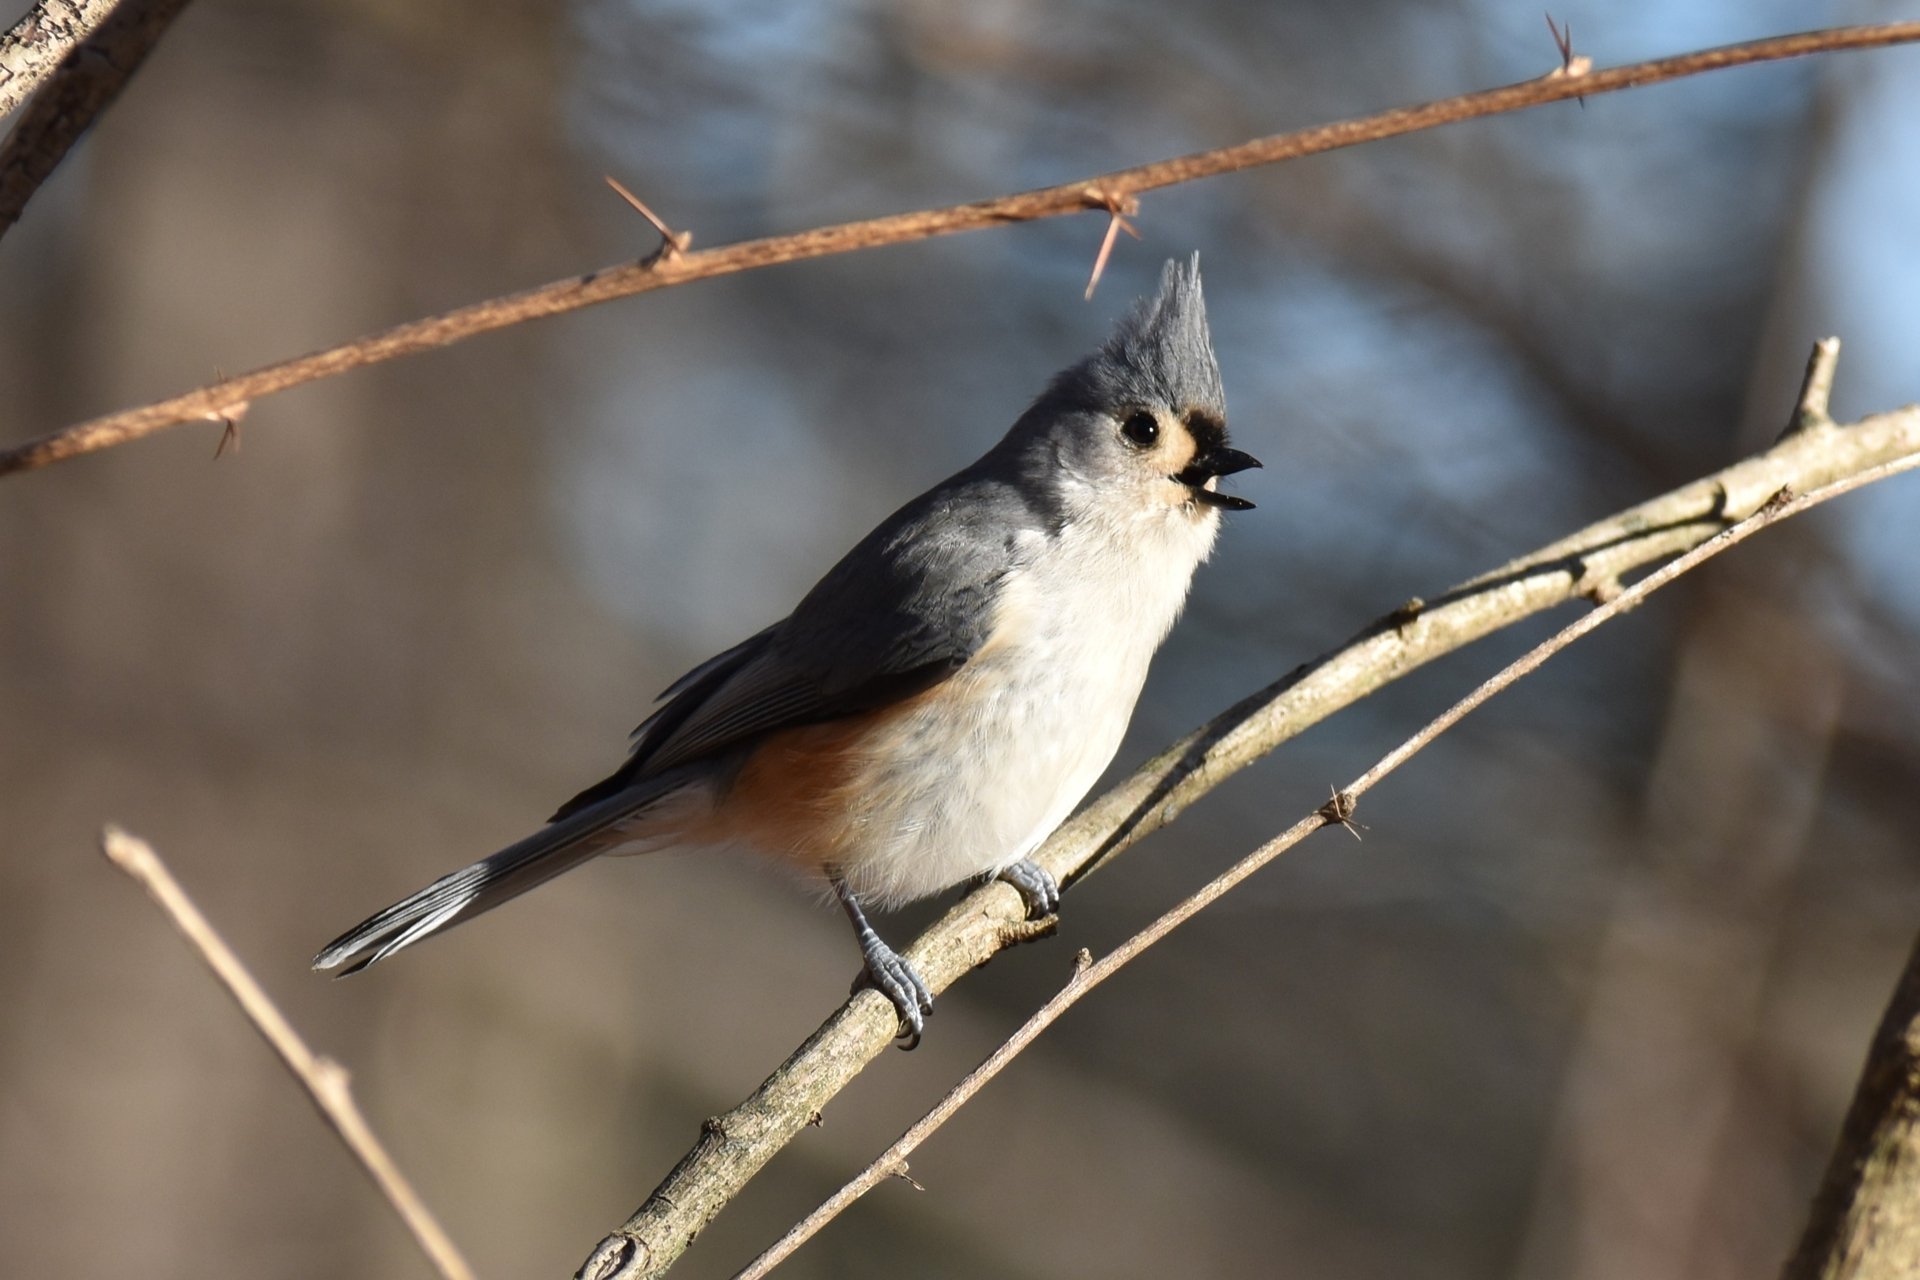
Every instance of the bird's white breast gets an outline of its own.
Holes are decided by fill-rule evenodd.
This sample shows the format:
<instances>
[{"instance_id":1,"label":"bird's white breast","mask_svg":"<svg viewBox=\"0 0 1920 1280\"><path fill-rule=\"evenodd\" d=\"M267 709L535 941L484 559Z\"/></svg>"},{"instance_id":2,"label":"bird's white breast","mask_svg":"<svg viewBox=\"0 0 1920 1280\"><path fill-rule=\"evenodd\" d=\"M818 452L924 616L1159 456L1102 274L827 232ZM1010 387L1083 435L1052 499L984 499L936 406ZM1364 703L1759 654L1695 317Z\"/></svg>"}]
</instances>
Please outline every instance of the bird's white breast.
<instances>
[{"instance_id":1,"label":"bird's white breast","mask_svg":"<svg viewBox=\"0 0 1920 1280\"><path fill-rule=\"evenodd\" d=\"M1110 762L1124 734L1152 656L1182 608L1194 569L1211 548L1218 518L1169 508L1118 523L1076 520L1056 535L1030 533L1025 564L1002 582L990 639L959 672L873 735L859 768L860 812L846 815L854 825L839 869L856 893L887 903L924 896L1023 859L1069 815Z\"/></svg>"}]
</instances>

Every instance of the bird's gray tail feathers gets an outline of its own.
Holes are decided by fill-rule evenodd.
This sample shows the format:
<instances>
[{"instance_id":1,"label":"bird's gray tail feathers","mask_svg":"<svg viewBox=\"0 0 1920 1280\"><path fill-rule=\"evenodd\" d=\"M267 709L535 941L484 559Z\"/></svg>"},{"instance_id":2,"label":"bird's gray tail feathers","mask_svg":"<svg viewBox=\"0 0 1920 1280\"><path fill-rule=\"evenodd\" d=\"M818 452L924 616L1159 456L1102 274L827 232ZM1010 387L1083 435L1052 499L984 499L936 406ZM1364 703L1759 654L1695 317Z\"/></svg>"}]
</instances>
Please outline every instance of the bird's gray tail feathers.
<instances>
[{"instance_id":1,"label":"bird's gray tail feathers","mask_svg":"<svg viewBox=\"0 0 1920 1280\"><path fill-rule=\"evenodd\" d=\"M618 828L675 790L680 780L659 779L645 790L634 787L583 808L480 861L449 874L355 926L322 949L312 962L315 970L340 970L339 977L354 973L406 947L489 910L631 838Z\"/></svg>"}]
</instances>

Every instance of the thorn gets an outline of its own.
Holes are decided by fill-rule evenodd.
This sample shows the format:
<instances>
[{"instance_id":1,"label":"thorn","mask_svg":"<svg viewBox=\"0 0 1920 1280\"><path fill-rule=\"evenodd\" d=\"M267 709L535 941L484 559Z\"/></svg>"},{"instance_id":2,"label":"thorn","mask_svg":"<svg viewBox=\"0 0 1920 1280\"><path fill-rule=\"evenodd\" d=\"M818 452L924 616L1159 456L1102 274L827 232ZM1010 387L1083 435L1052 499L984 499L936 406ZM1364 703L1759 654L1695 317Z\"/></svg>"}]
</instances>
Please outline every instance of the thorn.
<instances>
[{"instance_id":1,"label":"thorn","mask_svg":"<svg viewBox=\"0 0 1920 1280\"><path fill-rule=\"evenodd\" d=\"M1109 221L1082 299L1090 301L1104 272L1119 232L1123 230L1137 240L1141 235L1126 219L1126 215L1137 214L1139 202L1134 197L1109 193L1090 187L1085 194L1090 207L1103 209L1109 214Z\"/></svg>"},{"instance_id":2,"label":"thorn","mask_svg":"<svg viewBox=\"0 0 1920 1280\"><path fill-rule=\"evenodd\" d=\"M239 424L251 405L249 401L241 400L204 414L205 421L222 423L222 433L216 447L214 459L218 460L227 450L230 444L235 455L240 451L241 441ZM216 368L215 375L217 381L225 381L225 375Z\"/></svg>"},{"instance_id":3,"label":"thorn","mask_svg":"<svg viewBox=\"0 0 1920 1280\"><path fill-rule=\"evenodd\" d=\"M1592 69L1592 58L1585 55L1577 55L1573 52L1570 21L1563 25L1557 25L1549 11L1545 16L1548 27L1561 58L1561 66L1549 72L1544 79L1578 78L1587 75ZM1576 101L1584 110L1584 96L1577 96Z\"/></svg>"},{"instance_id":4,"label":"thorn","mask_svg":"<svg viewBox=\"0 0 1920 1280\"><path fill-rule=\"evenodd\" d=\"M1563 29L1557 24L1548 10L1544 15L1552 38L1562 58L1562 72L1564 73L1571 64L1572 52L1570 20Z\"/></svg>"},{"instance_id":5,"label":"thorn","mask_svg":"<svg viewBox=\"0 0 1920 1280\"><path fill-rule=\"evenodd\" d=\"M914 1190L924 1192L926 1188L909 1174L909 1167L905 1161L902 1161L889 1171L890 1176L907 1182Z\"/></svg>"},{"instance_id":6,"label":"thorn","mask_svg":"<svg viewBox=\"0 0 1920 1280\"><path fill-rule=\"evenodd\" d=\"M643 261L644 265L651 266L679 255L687 250L693 241L691 232L674 232L670 227L630 190L611 175L603 175L604 181L655 228L662 238L662 242L658 249Z\"/></svg>"},{"instance_id":7,"label":"thorn","mask_svg":"<svg viewBox=\"0 0 1920 1280\"><path fill-rule=\"evenodd\" d=\"M1347 790L1331 789L1330 800L1316 812L1329 825L1338 825L1347 830L1357 840L1361 839L1360 832L1368 828L1353 821L1353 815L1357 807L1357 797Z\"/></svg>"}]
</instances>

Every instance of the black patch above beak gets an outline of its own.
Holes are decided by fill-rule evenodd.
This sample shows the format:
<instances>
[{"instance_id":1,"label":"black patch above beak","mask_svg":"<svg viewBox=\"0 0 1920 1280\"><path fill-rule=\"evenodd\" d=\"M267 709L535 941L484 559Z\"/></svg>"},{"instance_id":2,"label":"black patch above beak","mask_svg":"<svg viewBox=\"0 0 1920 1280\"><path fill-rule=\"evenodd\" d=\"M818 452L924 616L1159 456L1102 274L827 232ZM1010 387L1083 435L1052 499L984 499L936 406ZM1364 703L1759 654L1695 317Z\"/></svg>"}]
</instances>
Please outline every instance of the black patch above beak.
<instances>
[{"instance_id":1,"label":"black patch above beak","mask_svg":"<svg viewBox=\"0 0 1920 1280\"><path fill-rule=\"evenodd\" d=\"M1203 504L1226 510L1248 510L1255 506L1251 501L1237 496L1223 494L1204 488L1208 480L1263 466L1259 461L1243 451L1223 446L1207 449L1195 456L1188 466L1170 478L1189 487L1195 500Z\"/></svg>"}]
</instances>

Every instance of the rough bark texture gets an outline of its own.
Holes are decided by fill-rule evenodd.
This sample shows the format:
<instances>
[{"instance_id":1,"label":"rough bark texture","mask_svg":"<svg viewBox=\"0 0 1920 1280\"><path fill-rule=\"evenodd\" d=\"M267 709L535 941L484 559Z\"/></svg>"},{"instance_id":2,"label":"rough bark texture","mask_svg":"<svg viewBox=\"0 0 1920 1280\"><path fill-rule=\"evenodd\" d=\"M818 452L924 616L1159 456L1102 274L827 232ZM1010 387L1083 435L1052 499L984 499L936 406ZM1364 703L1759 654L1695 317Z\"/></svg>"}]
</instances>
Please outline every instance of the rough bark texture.
<instances>
[{"instance_id":1,"label":"rough bark texture","mask_svg":"<svg viewBox=\"0 0 1920 1280\"><path fill-rule=\"evenodd\" d=\"M1814 1203L1807 1231L1783 1273L1783 1280L1909 1280L1920 1275L1920 942L1918 938L1873 1042L1837 1147Z\"/></svg>"},{"instance_id":2,"label":"rough bark texture","mask_svg":"<svg viewBox=\"0 0 1920 1280\"><path fill-rule=\"evenodd\" d=\"M29 201L99 115L110 106L189 0L124 0L53 70L44 88L33 97L0 147L0 236L15 224Z\"/></svg>"},{"instance_id":3,"label":"rough bark texture","mask_svg":"<svg viewBox=\"0 0 1920 1280\"><path fill-rule=\"evenodd\" d=\"M0 40L0 117L10 113L45 79L73 47L100 24L113 9L115 0L41 0L16 22Z\"/></svg>"}]
</instances>

